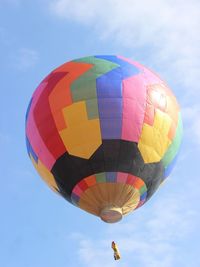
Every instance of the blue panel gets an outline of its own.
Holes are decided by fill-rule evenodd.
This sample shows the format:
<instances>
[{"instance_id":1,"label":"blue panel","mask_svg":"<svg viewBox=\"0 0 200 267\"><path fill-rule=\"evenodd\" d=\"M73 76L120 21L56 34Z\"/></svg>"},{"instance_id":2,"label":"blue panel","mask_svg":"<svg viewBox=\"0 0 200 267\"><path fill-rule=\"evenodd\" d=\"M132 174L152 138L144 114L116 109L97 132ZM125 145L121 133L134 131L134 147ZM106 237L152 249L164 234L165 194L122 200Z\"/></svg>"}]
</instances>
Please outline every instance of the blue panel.
<instances>
[{"instance_id":1,"label":"blue panel","mask_svg":"<svg viewBox=\"0 0 200 267\"><path fill-rule=\"evenodd\" d=\"M28 138L26 136L26 141L27 153L30 154L30 151L29 153L30 149L30 144Z\"/></svg>"},{"instance_id":2,"label":"blue panel","mask_svg":"<svg viewBox=\"0 0 200 267\"><path fill-rule=\"evenodd\" d=\"M27 150L28 154L32 156L36 163L38 162L38 158L33 149L26 135L26 142Z\"/></svg>"},{"instance_id":3,"label":"blue panel","mask_svg":"<svg viewBox=\"0 0 200 267\"><path fill-rule=\"evenodd\" d=\"M147 196L147 192L144 192L140 197L140 201L141 201L145 200Z\"/></svg>"},{"instance_id":4,"label":"blue panel","mask_svg":"<svg viewBox=\"0 0 200 267\"><path fill-rule=\"evenodd\" d=\"M126 79L127 78L135 75L139 73L140 71L139 69L132 64L131 64L128 62L115 56L108 56L104 55L106 56L94 56L97 58L104 59L110 61L119 65L120 67L121 72L122 76L122 79Z\"/></svg>"},{"instance_id":5,"label":"blue panel","mask_svg":"<svg viewBox=\"0 0 200 267\"><path fill-rule=\"evenodd\" d=\"M96 79L96 83L97 93L98 98L105 98L122 97L122 76L120 68L116 68L105 74L104 74Z\"/></svg>"},{"instance_id":6,"label":"blue panel","mask_svg":"<svg viewBox=\"0 0 200 267\"><path fill-rule=\"evenodd\" d=\"M112 183L116 182L117 178L117 173L115 172L106 172L106 181L109 182L114 182Z\"/></svg>"},{"instance_id":7,"label":"blue panel","mask_svg":"<svg viewBox=\"0 0 200 267\"><path fill-rule=\"evenodd\" d=\"M31 98L31 99L28 106L26 113L25 120L26 123L27 121L28 115L30 111L30 109L32 102L33 98Z\"/></svg>"},{"instance_id":8,"label":"blue panel","mask_svg":"<svg viewBox=\"0 0 200 267\"><path fill-rule=\"evenodd\" d=\"M179 152L175 157L165 169L164 172L164 179L163 180L167 178L170 174L174 167L176 163L178 156Z\"/></svg>"}]
</instances>

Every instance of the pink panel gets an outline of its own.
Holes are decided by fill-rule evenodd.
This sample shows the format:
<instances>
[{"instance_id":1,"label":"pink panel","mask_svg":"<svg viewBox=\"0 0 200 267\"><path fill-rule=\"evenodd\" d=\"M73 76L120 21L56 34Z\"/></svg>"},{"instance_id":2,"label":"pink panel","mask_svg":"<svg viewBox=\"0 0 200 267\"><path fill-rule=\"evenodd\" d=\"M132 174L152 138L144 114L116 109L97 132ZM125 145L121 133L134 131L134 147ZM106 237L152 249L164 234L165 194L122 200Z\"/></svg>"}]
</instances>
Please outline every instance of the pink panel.
<instances>
[{"instance_id":1,"label":"pink panel","mask_svg":"<svg viewBox=\"0 0 200 267\"><path fill-rule=\"evenodd\" d=\"M49 82L43 82L38 85L40 86L38 86L33 94L32 99L33 97L33 100L31 104L31 110L33 110L37 102L40 97L41 94L48 83Z\"/></svg>"},{"instance_id":2,"label":"pink panel","mask_svg":"<svg viewBox=\"0 0 200 267\"><path fill-rule=\"evenodd\" d=\"M143 75L141 73L137 75L124 80L123 83L123 111L122 134L122 139L125 140L136 142L138 142L140 137L143 123L146 105L146 88Z\"/></svg>"},{"instance_id":3,"label":"pink panel","mask_svg":"<svg viewBox=\"0 0 200 267\"><path fill-rule=\"evenodd\" d=\"M76 186L75 186L72 192L79 196L80 196L83 191L80 189L78 185Z\"/></svg>"},{"instance_id":4,"label":"pink panel","mask_svg":"<svg viewBox=\"0 0 200 267\"><path fill-rule=\"evenodd\" d=\"M127 62L133 65L139 69L142 70L144 69L144 66L137 62L130 59L128 59L122 56L117 56L117 57L122 59Z\"/></svg>"},{"instance_id":5,"label":"pink panel","mask_svg":"<svg viewBox=\"0 0 200 267\"><path fill-rule=\"evenodd\" d=\"M142 206L145 202L145 200L142 200L142 202L141 200L135 209L137 209Z\"/></svg>"},{"instance_id":6,"label":"pink panel","mask_svg":"<svg viewBox=\"0 0 200 267\"><path fill-rule=\"evenodd\" d=\"M41 83L36 90L33 95L33 99L27 121L27 130L26 128L27 135L32 147L33 147L34 151L39 158L42 163L46 166L48 170L51 170L52 167L55 162L55 158L52 155L47 148L40 135L36 124L33 115L33 111L36 104L40 96L40 95L47 84L46 82L42 83Z\"/></svg>"},{"instance_id":7,"label":"pink panel","mask_svg":"<svg viewBox=\"0 0 200 267\"><path fill-rule=\"evenodd\" d=\"M152 71L147 68L144 68L144 74L146 81L146 85L157 84L164 83L159 76Z\"/></svg>"},{"instance_id":8,"label":"pink panel","mask_svg":"<svg viewBox=\"0 0 200 267\"><path fill-rule=\"evenodd\" d=\"M147 85L159 83L164 83L164 81L154 72L141 64L137 62L126 58L121 56L117 56L120 58L124 60L125 61L130 62L128 63L132 64L142 71L144 73L145 81L146 79L145 84Z\"/></svg>"},{"instance_id":9,"label":"pink panel","mask_svg":"<svg viewBox=\"0 0 200 267\"><path fill-rule=\"evenodd\" d=\"M122 183L126 183L128 175L127 173L118 172L117 175L117 182Z\"/></svg>"}]
</instances>

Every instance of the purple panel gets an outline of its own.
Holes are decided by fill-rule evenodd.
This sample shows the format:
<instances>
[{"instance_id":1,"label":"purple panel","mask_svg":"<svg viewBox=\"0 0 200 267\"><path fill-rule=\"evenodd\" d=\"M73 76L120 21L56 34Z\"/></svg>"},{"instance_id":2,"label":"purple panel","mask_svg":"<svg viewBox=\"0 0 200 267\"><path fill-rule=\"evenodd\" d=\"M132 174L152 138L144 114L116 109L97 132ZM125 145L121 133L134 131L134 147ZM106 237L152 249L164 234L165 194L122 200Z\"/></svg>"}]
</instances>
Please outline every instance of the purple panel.
<instances>
[{"instance_id":1,"label":"purple panel","mask_svg":"<svg viewBox=\"0 0 200 267\"><path fill-rule=\"evenodd\" d=\"M120 68L116 68L111 71L101 76L96 80L97 86L98 107L99 113L100 122L102 139L120 139L122 130L122 74Z\"/></svg>"},{"instance_id":2,"label":"purple panel","mask_svg":"<svg viewBox=\"0 0 200 267\"><path fill-rule=\"evenodd\" d=\"M122 98L101 98L98 100L99 116L99 117L103 119L104 118L122 118Z\"/></svg>"},{"instance_id":3,"label":"purple panel","mask_svg":"<svg viewBox=\"0 0 200 267\"><path fill-rule=\"evenodd\" d=\"M73 203L73 204L77 205L80 199L80 197L73 193L71 195L71 199Z\"/></svg>"},{"instance_id":4,"label":"purple panel","mask_svg":"<svg viewBox=\"0 0 200 267\"><path fill-rule=\"evenodd\" d=\"M115 172L106 172L106 181L109 182L114 182L112 183L116 182L117 178L117 173Z\"/></svg>"},{"instance_id":5,"label":"purple panel","mask_svg":"<svg viewBox=\"0 0 200 267\"><path fill-rule=\"evenodd\" d=\"M100 119L101 125L101 131L102 139L120 139L121 137L121 131L122 119L118 119L114 118L115 119Z\"/></svg>"}]
</instances>

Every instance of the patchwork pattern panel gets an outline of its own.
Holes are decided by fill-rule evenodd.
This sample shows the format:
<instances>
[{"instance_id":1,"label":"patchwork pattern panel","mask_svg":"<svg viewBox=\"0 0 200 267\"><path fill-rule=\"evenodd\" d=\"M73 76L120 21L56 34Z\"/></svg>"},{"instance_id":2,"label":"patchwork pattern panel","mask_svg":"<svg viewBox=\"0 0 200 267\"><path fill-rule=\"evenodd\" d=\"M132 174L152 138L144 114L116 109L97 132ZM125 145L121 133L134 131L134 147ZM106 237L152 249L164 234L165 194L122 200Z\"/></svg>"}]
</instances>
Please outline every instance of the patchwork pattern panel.
<instances>
[{"instance_id":1,"label":"patchwork pattern panel","mask_svg":"<svg viewBox=\"0 0 200 267\"><path fill-rule=\"evenodd\" d=\"M151 71L137 62L118 56L109 56L105 55L87 57L67 62L50 73L41 83L35 91L28 106L26 116L26 143L28 153L37 171L52 189L60 194L67 200L76 204L94 214L98 215L98 207L92 204L93 208L86 201L88 197L95 201L93 194L100 190L108 191L114 188L120 195L121 200L113 193L115 199L120 206L124 199L132 208L124 207L124 214L140 206L152 196L162 182L170 173L175 163L181 142L182 134L182 124L180 110L175 97L164 81ZM132 202L126 195L132 196ZM80 201L81 194L85 197ZM100 198L102 203L107 202Z\"/></svg>"}]
</instances>

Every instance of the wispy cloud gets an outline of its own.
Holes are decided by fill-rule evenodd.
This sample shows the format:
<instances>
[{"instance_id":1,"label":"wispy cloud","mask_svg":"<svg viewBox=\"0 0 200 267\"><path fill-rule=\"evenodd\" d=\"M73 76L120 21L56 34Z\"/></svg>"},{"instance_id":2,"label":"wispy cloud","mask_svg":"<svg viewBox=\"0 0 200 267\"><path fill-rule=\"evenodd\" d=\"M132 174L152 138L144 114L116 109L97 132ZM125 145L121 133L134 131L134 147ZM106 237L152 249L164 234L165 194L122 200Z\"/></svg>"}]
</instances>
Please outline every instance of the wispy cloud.
<instances>
[{"instance_id":1,"label":"wispy cloud","mask_svg":"<svg viewBox=\"0 0 200 267\"><path fill-rule=\"evenodd\" d=\"M146 0L137 1L133 0L120 1L116 0L105 0L101 1L95 0L76 0L72 1L68 0L50 0L50 8L53 13L60 18L72 20L90 27L97 31L100 38L103 39L113 40L119 44L137 51L137 49L147 48L152 52L146 55L146 61L152 62L152 65L157 65L161 72L166 72L170 75L175 76L178 85L190 87L192 86L193 90L198 87L198 81L200 74L200 62L199 64L200 50L199 44L200 38L200 2L197 0L186 1L174 0L176 1L168 0L161 1L155 0L150 1Z\"/></svg>"},{"instance_id":2,"label":"wispy cloud","mask_svg":"<svg viewBox=\"0 0 200 267\"><path fill-rule=\"evenodd\" d=\"M79 248L78 247L77 255L79 258L82 264L82 266L93 267L111 266L112 267L116 266L113 261L112 255L112 252L110 248L110 242L107 240L92 240L83 235L79 234L73 234L71 239L75 239L78 244ZM109 248L108 246L109 243Z\"/></svg>"},{"instance_id":3,"label":"wispy cloud","mask_svg":"<svg viewBox=\"0 0 200 267\"><path fill-rule=\"evenodd\" d=\"M39 56L38 52L32 49L24 48L22 48L17 51L17 53L12 57L13 65L14 67L21 71L24 71L33 67L37 64L39 60Z\"/></svg>"},{"instance_id":4,"label":"wispy cloud","mask_svg":"<svg viewBox=\"0 0 200 267\"><path fill-rule=\"evenodd\" d=\"M50 10L58 16L63 18L67 18L72 19L78 21L82 23L90 23L95 17L95 13L96 11L99 15L98 9L99 11L101 10L97 7L101 7L101 3L99 6L99 2L95 0L94 1L90 0L80 1L75 1L71 2L67 0L58 0L54 1L50 1Z\"/></svg>"},{"instance_id":5,"label":"wispy cloud","mask_svg":"<svg viewBox=\"0 0 200 267\"><path fill-rule=\"evenodd\" d=\"M186 203L185 205L184 197L171 195L163 198L150 207L145 208L145 217L142 212L138 211L137 214L130 216L128 222L118 224L108 227L108 231L101 235L107 238L96 240L92 240L83 235L72 235L78 241L79 247L78 254L83 265L89 267L112 266L116 266L116 264L112 258L112 251L110 248L110 241L114 236L119 244L122 256L121 266L131 267L131 261L134 266L153 267L173 267L180 263L184 267L188 266L188 262L185 263L177 256L180 249L177 244L180 242L185 240L192 232L195 226L196 213L188 208Z\"/></svg>"}]
</instances>

